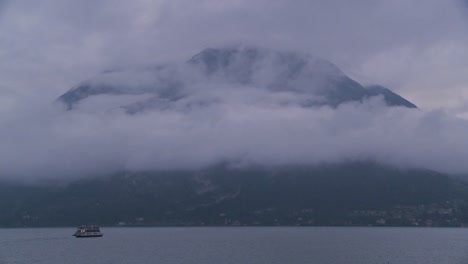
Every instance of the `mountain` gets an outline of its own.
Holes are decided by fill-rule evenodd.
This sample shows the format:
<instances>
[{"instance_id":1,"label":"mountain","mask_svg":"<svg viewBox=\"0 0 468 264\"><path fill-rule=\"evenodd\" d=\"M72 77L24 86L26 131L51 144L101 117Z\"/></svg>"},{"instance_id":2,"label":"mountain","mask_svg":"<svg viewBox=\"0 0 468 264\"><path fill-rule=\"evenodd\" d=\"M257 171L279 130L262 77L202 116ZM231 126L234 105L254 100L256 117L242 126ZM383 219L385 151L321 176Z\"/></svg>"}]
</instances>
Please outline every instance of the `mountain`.
<instances>
[{"instance_id":1,"label":"mountain","mask_svg":"<svg viewBox=\"0 0 468 264\"><path fill-rule=\"evenodd\" d=\"M195 55L184 63L161 65L139 69L112 71L100 75L78 85L59 97L59 101L65 104L69 111L85 100L100 95L142 95L146 98L135 98L116 106L125 109L129 113L137 113L145 110L171 107L180 100L190 100L193 95L207 90L236 89L245 89L265 91L272 93L289 93L299 96L303 99L301 103L301 107L313 107L326 105L336 107L342 103L355 101L360 102L370 97L381 96L388 106L399 106L415 108L415 105L388 89L378 86L364 87L344 74L338 67L327 61L303 53L286 51L274 51L258 48L228 48L220 49L208 48ZM209 105L217 100L208 101Z\"/></svg>"},{"instance_id":2,"label":"mountain","mask_svg":"<svg viewBox=\"0 0 468 264\"><path fill-rule=\"evenodd\" d=\"M173 225L190 226L213 225L333 225L363 226L372 225L397 226L458 226L468 223L468 183L453 179L443 174L426 170L405 170L369 162L326 164L314 166L262 167L234 168L223 164L196 171L182 171L123 172L105 177L79 179L63 185L37 184L0 183L0 226L10 227L27 226L66 226L90 223L102 225L154 225L158 226Z\"/></svg>"},{"instance_id":3,"label":"mountain","mask_svg":"<svg viewBox=\"0 0 468 264\"><path fill-rule=\"evenodd\" d=\"M468 216L464 213L468 207L468 188L466 184L447 175L423 169L405 170L370 162L339 163L315 165L254 165L232 167L232 160L215 153L227 164L217 164L218 160L196 169L175 169L164 171L130 171L77 180L64 185L0 183L0 226L59 226L91 223L103 225L222 225L424 225L458 226L468 222ZM284 107L313 109L324 106L335 108L345 103L359 104L375 97L389 107L417 108L411 102L381 86L364 87L344 74L339 68L328 61L298 52L278 51L256 48L235 48L211 49L201 51L182 63L167 64L135 69L108 71L78 85L58 98L71 111L88 107L98 107L105 111L116 109L134 115L147 111L193 111L203 109L196 113L204 117L223 108L213 106L224 104L235 113L239 106L261 105L268 110Z\"/></svg>"}]
</instances>

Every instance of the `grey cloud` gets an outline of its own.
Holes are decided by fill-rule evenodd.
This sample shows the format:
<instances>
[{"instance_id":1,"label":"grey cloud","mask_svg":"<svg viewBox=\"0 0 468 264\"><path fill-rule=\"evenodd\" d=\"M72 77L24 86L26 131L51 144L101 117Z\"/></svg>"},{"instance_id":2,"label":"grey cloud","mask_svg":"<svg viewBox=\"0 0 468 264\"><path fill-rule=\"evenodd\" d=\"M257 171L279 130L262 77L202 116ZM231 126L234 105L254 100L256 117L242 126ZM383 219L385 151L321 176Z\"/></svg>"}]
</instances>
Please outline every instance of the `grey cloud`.
<instances>
[{"instance_id":1,"label":"grey cloud","mask_svg":"<svg viewBox=\"0 0 468 264\"><path fill-rule=\"evenodd\" d=\"M296 164L316 164L322 162L337 162L353 160L372 160L404 167L422 167L452 173L468 172L464 158L468 153L468 146L465 139L468 131L468 121L452 118L441 112L426 112L402 108L389 108L383 105L381 98L373 99L363 104L355 103L344 104L336 109L327 107L315 108L303 108L296 104L282 104L283 100L295 101L301 98L285 94L274 94L265 91L236 89L229 93L217 90L206 90L200 94L201 98L218 98L217 103L206 105L191 105L189 110L183 101L177 106L160 111L151 111L136 115L128 115L118 111L104 112L89 112L77 110L68 112L49 106L17 111L15 119L1 120L0 136L2 147L0 158L3 177L58 177L67 177L111 172L117 170L195 169L225 161L241 164L279 165ZM197 96L193 95L192 100L196 100Z\"/></svg>"},{"instance_id":2,"label":"grey cloud","mask_svg":"<svg viewBox=\"0 0 468 264\"><path fill-rule=\"evenodd\" d=\"M462 157L467 155L466 121L443 114L438 108L444 107L450 114L466 117L468 63L463 59L468 55L466 14L458 0L448 1L431 0L359 1L253 0L220 1L210 0L112 1L33 0L0 2L0 168L7 175L56 174L83 174L120 168L133 169L172 167L181 160L186 167L196 167L227 158L261 163L314 162L352 158L374 158L396 164L427 167L450 172L467 171ZM204 89L193 94L193 101L211 98L220 102L208 107L181 112L183 105L175 105L173 109L145 113L132 118L117 111L102 112L94 107L113 100L117 106L126 98L100 97L83 103L76 112L68 113L49 105L55 98L78 83L103 71L184 59L204 48L236 43L302 51L332 60L349 75L364 83L378 83L388 86L428 111L414 111L396 108L388 109L373 100L363 105L346 104L335 110L325 107L315 110L296 107L300 100L294 95L244 91L217 94L214 90Z\"/></svg>"}]
</instances>

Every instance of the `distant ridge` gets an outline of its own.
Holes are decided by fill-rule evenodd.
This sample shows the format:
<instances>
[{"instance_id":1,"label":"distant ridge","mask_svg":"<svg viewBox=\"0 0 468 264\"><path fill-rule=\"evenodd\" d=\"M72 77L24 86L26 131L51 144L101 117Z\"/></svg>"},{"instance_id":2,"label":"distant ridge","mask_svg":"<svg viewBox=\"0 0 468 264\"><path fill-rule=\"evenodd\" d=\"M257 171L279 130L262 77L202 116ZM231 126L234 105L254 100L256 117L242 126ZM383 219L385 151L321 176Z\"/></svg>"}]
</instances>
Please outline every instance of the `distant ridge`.
<instances>
[{"instance_id":1,"label":"distant ridge","mask_svg":"<svg viewBox=\"0 0 468 264\"><path fill-rule=\"evenodd\" d=\"M227 165L214 166L201 170L186 171L182 170L134 172L122 172L111 175L77 180L65 185L31 185L0 182L0 227L49 226L71 226L89 222L109 226L119 224L141 226L224 226L239 225L328 226L332 225L347 226L425 226L429 223L435 226L459 226L468 224L468 184L436 172L416 169L405 170L370 162L349 163L302 166L231 168Z\"/></svg>"}]
</instances>

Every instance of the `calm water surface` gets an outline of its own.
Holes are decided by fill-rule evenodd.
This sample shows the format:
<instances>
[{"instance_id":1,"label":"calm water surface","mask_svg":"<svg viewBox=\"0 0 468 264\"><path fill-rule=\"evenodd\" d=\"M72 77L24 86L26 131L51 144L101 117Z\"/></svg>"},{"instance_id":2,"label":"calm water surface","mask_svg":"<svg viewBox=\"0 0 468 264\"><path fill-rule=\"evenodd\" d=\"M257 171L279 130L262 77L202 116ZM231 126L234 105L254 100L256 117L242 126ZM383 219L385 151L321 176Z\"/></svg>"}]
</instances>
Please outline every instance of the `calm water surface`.
<instances>
[{"instance_id":1,"label":"calm water surface","mask_svg":"<svg viewBox=\"0 0 468 264\"><path fill-rule=\"evenodd\" d=\"M249 264L304 264L309 263L326 264L346 263L373 264L388 263L433 264L468 263L468 229L448 228L313 228L297 227L265 228L248 227L244 228L102 228L103 238L75 238L71 236L75 230L71 228L29 229L0 229L0 264L68 264L72 263L129 264L143 264L147 263L168 264L190 263L199 264Z\"/></svg>"}]
</instances>

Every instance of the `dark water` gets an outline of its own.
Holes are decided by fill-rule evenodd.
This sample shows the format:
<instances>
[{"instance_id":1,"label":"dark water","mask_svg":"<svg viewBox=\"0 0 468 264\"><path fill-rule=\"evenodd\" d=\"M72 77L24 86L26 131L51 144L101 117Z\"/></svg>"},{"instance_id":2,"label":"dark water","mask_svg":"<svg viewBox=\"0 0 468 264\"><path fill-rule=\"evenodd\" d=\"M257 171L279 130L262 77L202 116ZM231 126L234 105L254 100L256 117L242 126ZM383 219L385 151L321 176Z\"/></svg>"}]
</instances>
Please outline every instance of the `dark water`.
<instances>
[{"instance_id":1,"label":"dark water","mask_svg":"<svg viewBox=\"0 0 468 264\"><path fill-rule=\"evenodd\" d=\"M84 263L117 264L121 263L136 264L154 263L161 264L195 263L206 264L221 264L226 263L251 264L297 264L315 263L319 264L338 263L383 264L390 263L431 264L468 263L468 229L432 228L252 228L102 228L105 237L80 239L72 237L74 228L33 229L0 229L0 263L5 264L59 264Z\"/></svg>"}]
</instances>

